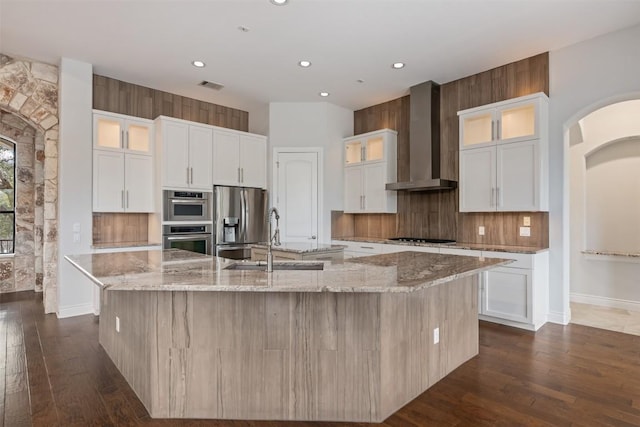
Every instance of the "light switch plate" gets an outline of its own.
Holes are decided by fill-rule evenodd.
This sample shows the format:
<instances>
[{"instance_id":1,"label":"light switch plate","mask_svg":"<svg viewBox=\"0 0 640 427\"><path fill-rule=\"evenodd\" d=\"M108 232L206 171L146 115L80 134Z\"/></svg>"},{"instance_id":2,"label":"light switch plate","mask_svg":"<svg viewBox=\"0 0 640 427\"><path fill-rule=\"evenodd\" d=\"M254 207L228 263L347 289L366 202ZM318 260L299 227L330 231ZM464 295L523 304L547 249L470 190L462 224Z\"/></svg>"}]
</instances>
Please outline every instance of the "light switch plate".
<instances>
[{"instance_id":1,"label":"light switch plate","mask_svg":"<svg viewBox=\"0 0 640 427\"><path fill-rule=\"evenodd\" d=\"M480 236L484 236L485 234L485 227L483 226L479 226L478 228L478 232Z\"/></svg>"},{"instance_id":2,"label":"light switch plate","mask_svg":"<svg viewBox=\"0 0 640 427\"><path fill-rule=\"evenodd\" d=\"M529 226L531 225L531 217L529 216L524 216L523 219L523 225L528 227Z\"/></svg>"},{"instance_id":3,"label":"light switch plate","mask_svg":"<svg viewBox=\"0 0 640 427\"><path fill-rule=\"evenodd\" d=\"M530 227L520 227L519 230L519 235L522 237L529 237L531 236L530 229L531 231Z\"/></svg>"}]
</instances>

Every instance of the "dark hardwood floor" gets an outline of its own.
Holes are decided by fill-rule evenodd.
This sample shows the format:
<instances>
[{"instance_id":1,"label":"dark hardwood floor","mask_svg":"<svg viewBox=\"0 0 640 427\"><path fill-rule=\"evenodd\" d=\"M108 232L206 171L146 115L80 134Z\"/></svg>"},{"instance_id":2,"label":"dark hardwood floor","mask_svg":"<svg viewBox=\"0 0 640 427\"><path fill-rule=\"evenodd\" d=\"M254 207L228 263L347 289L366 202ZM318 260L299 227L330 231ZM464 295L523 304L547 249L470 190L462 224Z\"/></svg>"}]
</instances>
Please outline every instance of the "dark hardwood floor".
<instances>
[{"instance_id":1,"label":"dark hardwood floor","mask_svg":"<svg viewBox=\"0 0 640 427\"><path fill-rule=\"evenodd\" d=\"M640 337L575 325L563 326L548 324L536 334L482 322L480 329L480 353L378 426L410 427L417 426L640 426ZM8 426L201 426L264 427L282 426L331 427L340 425L363 426L367 424L349 423L277 422L190 420L151 420L145 409L98 343L98 319L91 315L58 320L55 315L44 315L41 296L32 292L0 295L0 367L4 380L0 382L0 425Z\"/></svg>"}]
</instances>

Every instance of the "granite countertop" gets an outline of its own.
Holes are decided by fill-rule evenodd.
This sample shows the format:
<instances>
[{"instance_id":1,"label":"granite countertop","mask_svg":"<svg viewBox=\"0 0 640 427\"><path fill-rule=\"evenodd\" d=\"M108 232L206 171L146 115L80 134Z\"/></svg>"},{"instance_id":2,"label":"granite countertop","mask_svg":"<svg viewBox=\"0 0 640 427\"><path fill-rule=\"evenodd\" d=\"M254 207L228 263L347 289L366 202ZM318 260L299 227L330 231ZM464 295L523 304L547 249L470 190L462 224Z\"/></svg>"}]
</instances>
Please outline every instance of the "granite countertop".
<instances>
[{"instance_id":1,"label":"granite countertop","mask_svg":"<svg viewBox=\"0 0 640 427\"><path fill-rule=\"evenodd\" d=\"M410 247L412 246L435 247L458 249L465 249L485 251L508 252L513 253L534 254L544 252L550 250L547 248L541 248L522 246L498 245L458 242L451 244L422 243L394 241L389 239L379 238L344 237L343 237L339 238L334 238L333 240L349 241L371 243L401 245Z\"/></svg>"},{"instance_id":2,"label":"granite countertop","mask_svg":"<svg viewBox=\"0 0 640 427\"><path fill-rule=\"evenodd\" d=\"M128 242L106 243L96 243L91 245L91 248L96 249L124 248L131 247L155 246L161 246L161 243L157 243L143 242L138 241L134 242Z\"/></svg>"},{"instance_id":3,"label":"granite countertop","mask_svg":"<svg viewBox=\"0 0 640 427\"><path fill-rule=\"evenodd\" d=\"M623 252L619 251L601 250L583 250L582 252L583 254L594 255L615 256L622 257L628 257L633 258L640 257L640 252Z\"/></svg>"},{"instance_id":4,"label":"granite countertop","mask_svg":"<svg viewBox=\"0 0 640 427\"><path fill-rule=\"evenodd\" d=\"M342 251L347 246L341 245L326 244L316 243L283 243L278 246L272 245L272 251L279 251L295 253L312 253L329 252ZM253 244L252 247L263 249L267 249L267 243L261 243L259 244Z\"/></svg>"},{"instance_id":5,"label":"granite countertop","mask_svg":"<svg viewBox=\"0 0 640 427\"><path fill-rule=\"evenodd\" d=\"M129 252L71 255L64 257L98 285L108 290L187 291L269 292L410 292L444 283L458 278L465 277L511 262L511 260L413 252L404 252L363 257L355 259L324 262L324 270L288 271L281 270L272 272L229 270L225 268L241 262L179 250L173 249ZM297 261L297 263L315 263L311 261Z\"/></svg>"}]
</instances>

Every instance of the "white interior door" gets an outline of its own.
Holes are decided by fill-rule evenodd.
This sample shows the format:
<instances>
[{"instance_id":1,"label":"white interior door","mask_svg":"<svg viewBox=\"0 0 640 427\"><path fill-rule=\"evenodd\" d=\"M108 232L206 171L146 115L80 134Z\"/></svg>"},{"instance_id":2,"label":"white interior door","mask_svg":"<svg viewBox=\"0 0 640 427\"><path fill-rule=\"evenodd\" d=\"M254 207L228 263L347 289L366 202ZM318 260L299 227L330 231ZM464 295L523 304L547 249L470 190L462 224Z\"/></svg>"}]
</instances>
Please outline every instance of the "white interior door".
<instances>
[{"instance_id":1,"label":"white interior door","mask_svg":"<svg viewBox=\"0 0 640 427\"><path fill-rule=\"evenodd\" d=\"M276 195L275 203L280 213L280 229L282 242L317 242L318 234L318 152L277 152L275 156L275 162L277 182L275 183Z\"/></svg>"}]
</instances>

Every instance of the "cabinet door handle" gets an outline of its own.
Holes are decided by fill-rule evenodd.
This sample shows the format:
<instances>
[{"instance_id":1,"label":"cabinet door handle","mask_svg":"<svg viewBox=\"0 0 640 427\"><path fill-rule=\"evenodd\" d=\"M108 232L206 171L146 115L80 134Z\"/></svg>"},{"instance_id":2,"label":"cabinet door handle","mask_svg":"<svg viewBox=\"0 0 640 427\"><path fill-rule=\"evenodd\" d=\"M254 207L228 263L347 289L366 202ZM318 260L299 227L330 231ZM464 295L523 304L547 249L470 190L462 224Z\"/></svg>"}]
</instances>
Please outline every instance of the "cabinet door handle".
<instances>
[{"instance_id":1,"label":"cabinet door handle","mask_svg":"<svg viewBox=\"0 0 640 427\"><path fill-rule=\"evenodd\" d=\"M241 168L241 182L244 183L244 168Z\"/></svg>"},{"instance_id":2,"label":"cabinet door handle","mask_svg":"<svg viewBox=\"0 0 640 427\"><path fill-rule=\"evenodd\" d=\"M121 140L120 147L123 148L125 147L125 142L124 138L125 138L124 134L124 130L122 128L121 131Z\"/></svg>"},{"instance_id":3,"label":"cabinet door handle","mask_svg":"<svg viewBox=\"0 0 640 427\"><path fill-rule=\"evenodd\" d=\"M373 251L374 247L366 246L360 246L360 248L365 249L372 249Z\"/></svg>"},{"instance_id":4,"label":"cabinet door handle","mask_svg":"<svg viewBox=\"0 0 640 427\"><path fill-rule=\"evenodd\" d=\"M500 119L498 119L497 122L496 131L497 135L497 139L500 140L501 138L501 132L500 123Z\"/></svg>"},{"instance_id":5,"label":"cabinet door handle","mask_svg":"<svg viewBox=\"0 0 640 427\"><path fill-rule=\"evenodd\" d=\"M492 119L491 126L491 139L494 140L496 139L494 135L495 135L495 123Z\"/></svg>"},{"instance_id":6,"label":"cabinet door handle","mask_svg":"<svg viewBox=\"0 0 640 427\"><path fill-rule=\"evenodd\" d=\"M125 205L124 202L124 190L121 190L121 206L124 210Z\"/></svg>"},{"instance_id":7,"label":"cabinet door handle","mask_svg":"<svg viewBox=\"0 0 640 427\"><path fill-rule=\"evenodd\" d=\"M126 208L129 208L129 193L127 189L126 194Z\"/></svg>"},{"instance_id":8,"label":"cabinet door handle","mask_svg":"<svg viewBox=\"0 0 640 427\"><path fill-rule=\"evenodd\" d=\"M193 184L193 169L191 166L190 171L190 183Z\"/></svg>"},{"instance_id":9,"label":"cabinet door handle","mask_svg":"<svg viewBox=\"0 0 640 427\"><path fill-rule=\"evenodd\" d=\"M363 201L362 203L363 205L363 209L366 209L366 195L363 195L362 197Z\"/></svg>"},{"instance_id":10,"label":"cabinet door handle","mask_svg":"<svg viewBox=\"0 0 640 427\"><path fill-rule=\"evenodd\" d=\"M496 207L499 207L501 203L500 202L500 187L496 188Z\"/></svg>"},{"instance_id":11,"label":"cabinet door handle","mask_svg":"<svg viewBox=\"0 0 640 427\"><path fill-rule=\"evenodd\" d=\"M126 141L125 148L128 149L129 149L129 133L127 130L125 133L126 137Z\"/></svg>"},{"instance_id":12,"label":"cabinet door handle","mask_svg":"<svg viewBox=\"0 0 640 427\"><path fill-rule=\"evenodd\" d=\"M310 239L311 240L316 240L317 238L317 236L313 235L312 235Z\"/></svg>"}]
</instances>

